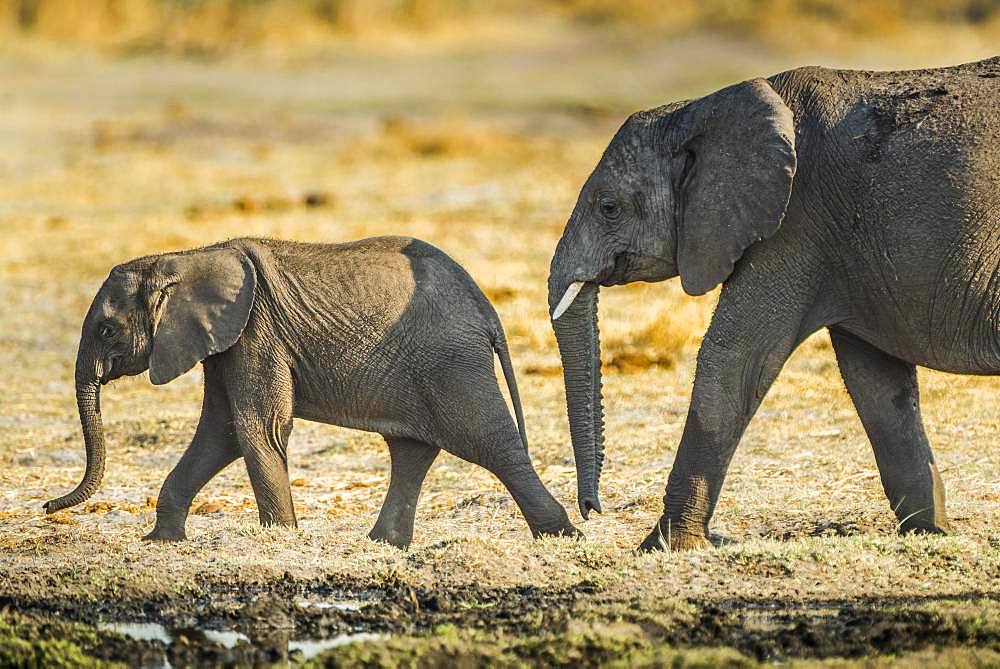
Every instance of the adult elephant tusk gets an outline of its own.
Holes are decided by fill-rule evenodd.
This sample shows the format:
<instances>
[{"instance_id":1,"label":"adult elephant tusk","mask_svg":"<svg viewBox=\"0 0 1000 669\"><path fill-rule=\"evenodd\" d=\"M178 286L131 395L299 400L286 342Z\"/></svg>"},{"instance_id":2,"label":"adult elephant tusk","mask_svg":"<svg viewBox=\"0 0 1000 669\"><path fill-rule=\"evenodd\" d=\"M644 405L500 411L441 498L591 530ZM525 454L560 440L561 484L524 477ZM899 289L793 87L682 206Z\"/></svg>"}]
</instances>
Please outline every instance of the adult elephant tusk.
<instances>
[{"instance_id":1,"label":"adult elephant tusk","mask_svg":"<svg viewBox=\"0 0 1000 669\"><path fill-rule=\"evenodd\" d=\"M553 311L551 318L553 321L558 319L572 304L584 285L584 282L578 281L571 284L566 290L563 296Z\"/></svg>"}]
</instances>

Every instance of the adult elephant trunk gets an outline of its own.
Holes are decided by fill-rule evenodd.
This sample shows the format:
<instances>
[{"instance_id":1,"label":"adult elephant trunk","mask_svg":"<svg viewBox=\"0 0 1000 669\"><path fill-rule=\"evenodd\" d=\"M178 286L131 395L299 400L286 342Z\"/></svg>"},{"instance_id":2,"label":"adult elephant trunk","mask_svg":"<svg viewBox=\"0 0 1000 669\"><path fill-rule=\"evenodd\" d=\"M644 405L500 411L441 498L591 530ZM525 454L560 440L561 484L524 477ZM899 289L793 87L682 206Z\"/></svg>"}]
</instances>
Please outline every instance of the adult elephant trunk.
<instances>
[{"instance_id":1,"label":"adult elephant trunk","mask_svg":"<svg viewBox=\"0 0 1000 669\"><path fill-rule=\"evenodd\" d=\"M559 348L562 362L569 420L578 480L578 502L581 514L586 520L591 510L602 512L597 490L604 457L603 442L603 419L601 363L598 318L598 285L592 282L563 285L553 281L550 285L550 305L555 305L553 325Z\"/></svg>"},{"instance_id":2,"label":"adult elephant trunk","mask_svg":"<svg viewBox=\"0 0 1000 669\"><path fill-rule=\"evenodd\" d=\"M87 462L85 473L82 480L73 491L66 495L47 502L44 506L48 514L82 503L95 493L103 477L105 462L105 447L103 429L100 411L100 392L101 364L85 353L81 348L76 365L76 392L78 408L84 437Z\"/></svg>"}]
</instances>

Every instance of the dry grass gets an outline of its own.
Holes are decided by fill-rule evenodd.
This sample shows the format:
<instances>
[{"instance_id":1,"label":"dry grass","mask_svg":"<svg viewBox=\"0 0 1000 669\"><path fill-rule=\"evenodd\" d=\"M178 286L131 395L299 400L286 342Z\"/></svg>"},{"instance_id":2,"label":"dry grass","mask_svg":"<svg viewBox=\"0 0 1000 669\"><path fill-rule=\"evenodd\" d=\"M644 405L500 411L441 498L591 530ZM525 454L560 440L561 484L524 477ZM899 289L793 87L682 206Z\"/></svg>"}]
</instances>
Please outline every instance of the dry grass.
<instances>
[{"instance_id":1,"label":"dry grass","mask_svg":"<svg viewBox=\"0 0 1000 669\"><path fill-rule=\"evenodd\" d=\"M200 371L157 389L142 378L118 382L103 394L110 460L104 486L89 504L46 518L40 503L69 489L82 473L83 453L72 391L72 366L82 314L109 267L128 258L247 234L335 242L380 234L410 234L438 244L469 269L496 305L505 324L519 375L533 457L540 475L576 519L575 484L555 343L547 319L545 280L549 258L577 192L622 116L580 104L600 98L610 109L631 108L706 91L730 80L777 71L796 61L735 43L694 39L656 46L591 37L500 53L485 45L458 65L449 51L417 58L367 54L366 59L264 67L229 61L211 66L166 58L119 61L96 56L40 59L28 52L5 51L0 61L0 227L0 368L0 581L6 594L95 596L178 591L201 577L251 579L329 574L443 587L456 584L564 586L595 581L609 601L666 597L818 599L998 592L1000 553L995 527L1000 515L1000 423L994 410L998 381L921 372L925 419L948 489L955 537L897 537L865 437L837 374L826 335L815 336L793 357L753 422L736 457L712 528L731 542L716 551L646 556L631 553L660 512L660 495L682 430L698 341L710 316L715 297L687 298L676 282L604 290L601 299L606 377L608 459L602 483L605 513L582 525L588 539L532 541L510 497L490 474L446 455L431 469L418 510L416 544L406 553L367 541L387 483L387 452L378 436L298 421L291 442L293 493L302 526L298 531L260 529L245 469L236 464L207 486L188 524L191 541L175 546L143 544L138 538L151 528L158 487L192 434L199 410ZM552 48L579 54L572 77L553 63ZM706 55L699 73L682 64L692 51ZM616 72L626 66L635 74L624 83ZM912 58L897 51L880 63ZM946 58L931 51L921 63Z\"/></svg>"}]
</instances>

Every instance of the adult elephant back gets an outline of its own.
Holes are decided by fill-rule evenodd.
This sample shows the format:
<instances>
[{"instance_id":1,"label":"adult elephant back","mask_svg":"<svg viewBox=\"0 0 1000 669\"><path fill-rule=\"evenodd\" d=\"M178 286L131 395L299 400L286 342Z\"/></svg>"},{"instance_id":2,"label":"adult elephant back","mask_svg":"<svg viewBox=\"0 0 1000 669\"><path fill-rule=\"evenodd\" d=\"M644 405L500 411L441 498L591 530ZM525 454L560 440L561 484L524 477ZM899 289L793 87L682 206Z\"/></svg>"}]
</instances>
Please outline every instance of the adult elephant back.
<instances>
[{"instance_id":1,"label":"adult elephant back","mask_svg":"<svg viewBox=\"0 0 1000 669\"><path fill-rule=\"evenodd\" d=\"M901 72L846 71L809 67L739 83L704 97L633 114L618 131L583 187L552 260L548 283L549 306L562 358L581 514L600 509L598 484L603 458L603 418L597 302L599 287L680 277L685 292L698 296L723 283L718 305L702 345L686 424L664 497L664 513L642 545L643 549L687 548L707 545L708 528L733 452L755 410L791 352L812 332L827 327L844 380L873 447L885 490L902 532L945 532L944 491L921 420L915 365L970 374L1000 374L1000 57L955 67Z\"/></svg>"}]
</instances>

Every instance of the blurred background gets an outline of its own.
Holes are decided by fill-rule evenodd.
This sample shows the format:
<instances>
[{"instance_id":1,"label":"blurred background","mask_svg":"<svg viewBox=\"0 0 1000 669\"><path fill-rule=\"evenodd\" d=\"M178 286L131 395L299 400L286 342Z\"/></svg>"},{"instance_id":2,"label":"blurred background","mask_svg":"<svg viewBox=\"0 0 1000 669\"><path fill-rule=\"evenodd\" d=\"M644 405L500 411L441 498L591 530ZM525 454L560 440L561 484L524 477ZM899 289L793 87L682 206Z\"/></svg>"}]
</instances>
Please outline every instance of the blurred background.
<instances>
[{"instance_id":1,"label":"blurred background","mask_svg":"<svg viewBox=\"0 0 1000 669\"><path fill-rule=\"evenodd\" d=\"M108 49L122 53L165 52L214 57L251 46L300 51L324 48L332 41L402 39L430 42L498 40L509 42L528 33L577 29L653 32L667 38L685 34L715 32L781 47L827 48L836 51L851 50L865 40L916 45L934 50L933 44L947 35L980 41L982 47L995 43L999 31L997 0L874 0L869 2L824 0L449 0L91 0L0 0L0 18L7 32ZM939 58L960 45L939 45L928 57Z\"/></svg>"}]
</instances>

